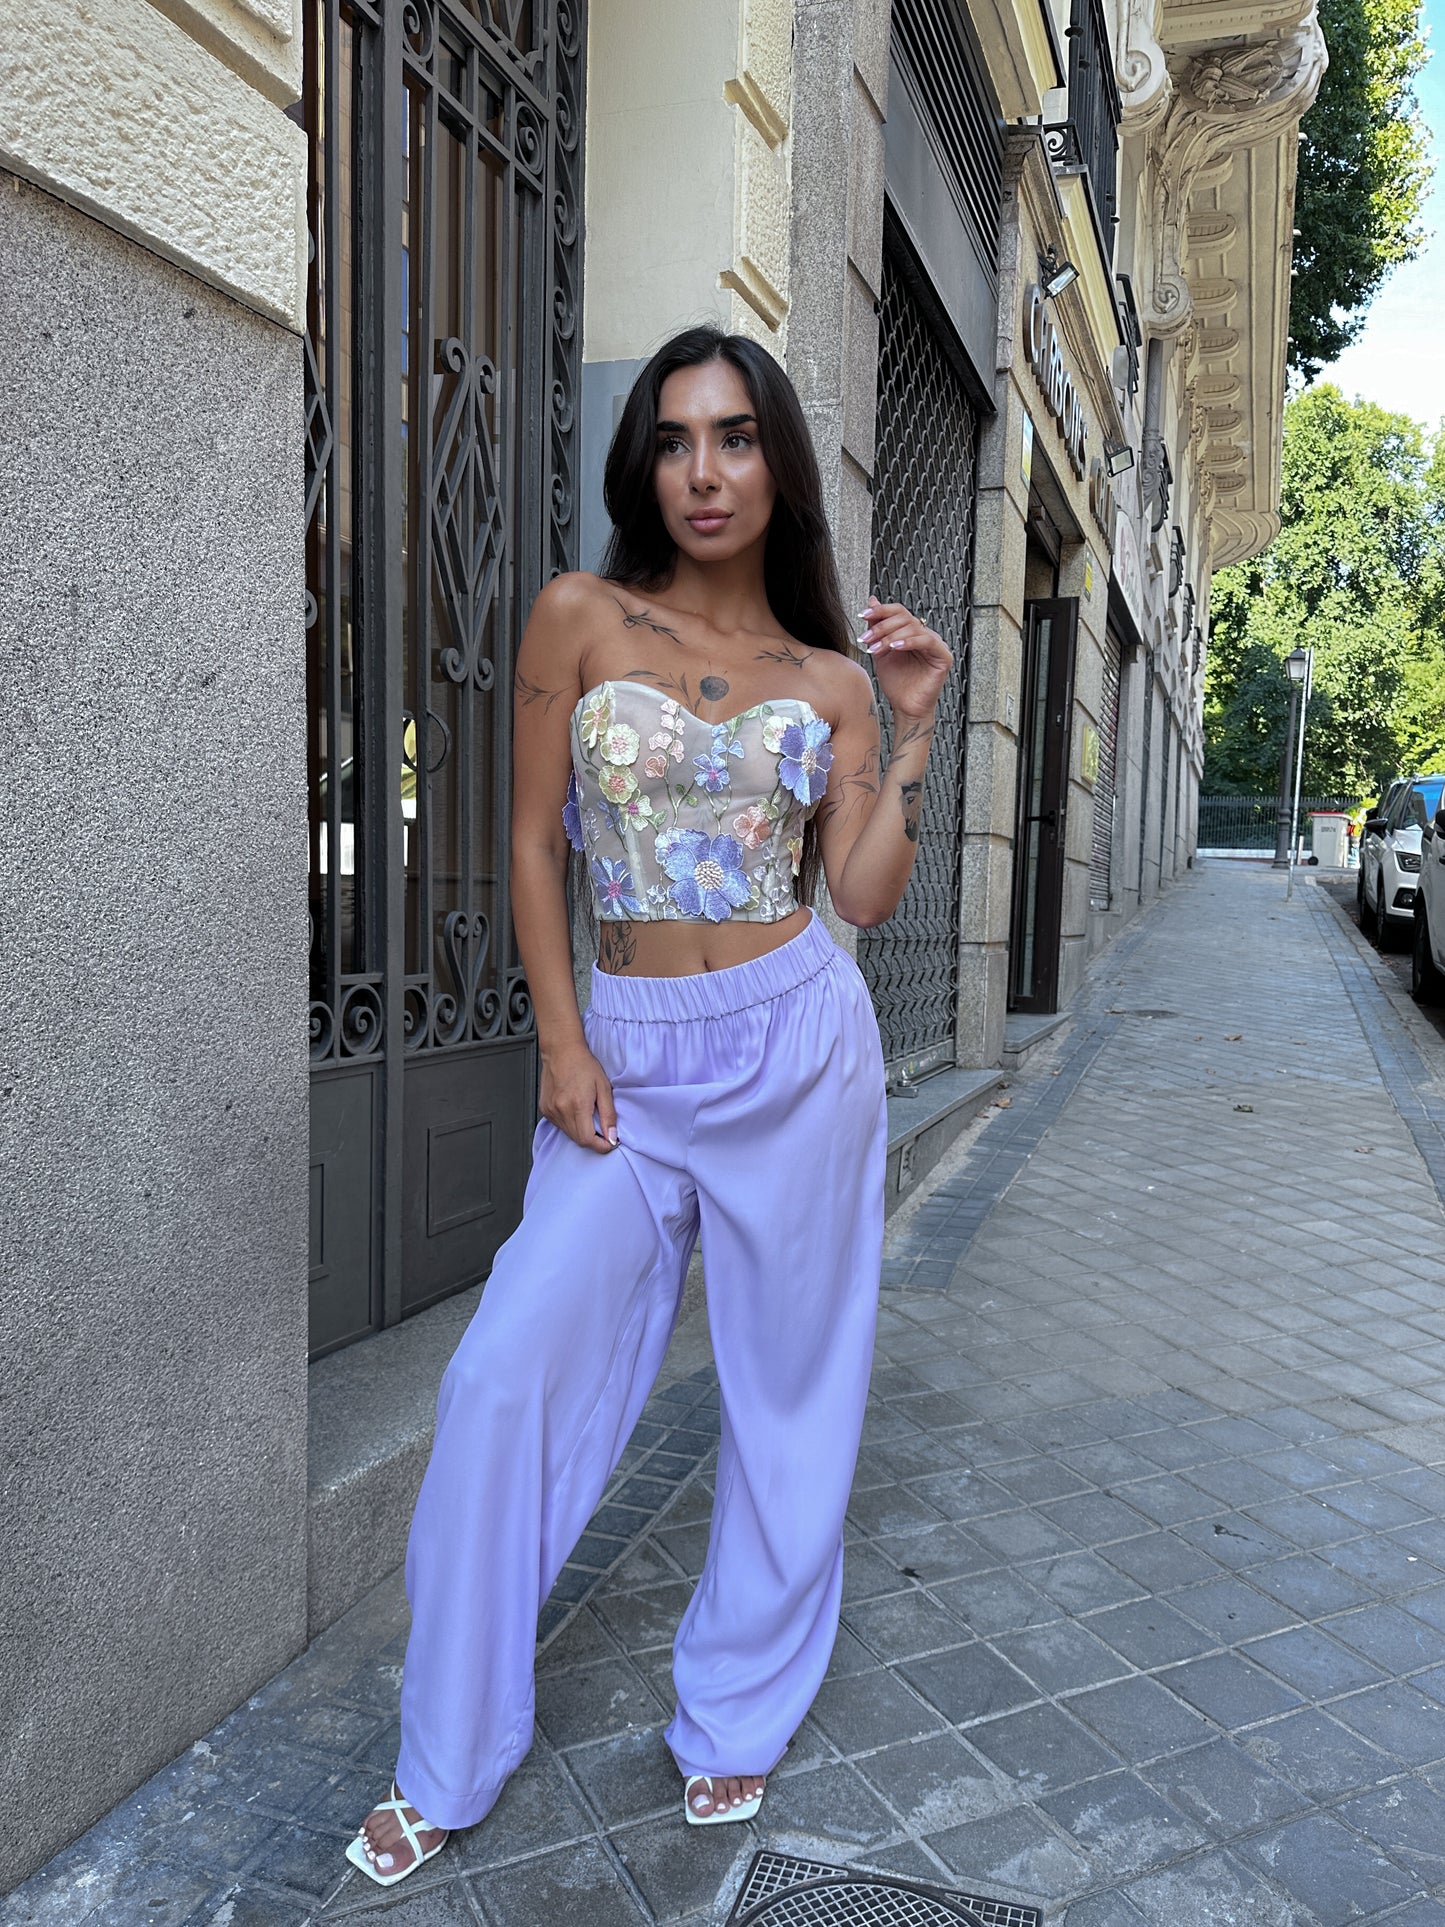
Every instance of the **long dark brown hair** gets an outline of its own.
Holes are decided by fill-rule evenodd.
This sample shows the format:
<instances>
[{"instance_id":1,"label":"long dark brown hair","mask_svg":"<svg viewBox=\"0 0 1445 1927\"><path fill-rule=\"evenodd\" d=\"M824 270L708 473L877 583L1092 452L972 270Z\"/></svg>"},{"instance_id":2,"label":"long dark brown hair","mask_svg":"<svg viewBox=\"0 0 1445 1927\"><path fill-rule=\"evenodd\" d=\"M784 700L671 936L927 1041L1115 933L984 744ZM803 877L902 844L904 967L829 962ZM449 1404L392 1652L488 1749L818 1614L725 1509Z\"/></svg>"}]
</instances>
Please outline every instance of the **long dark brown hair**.
<instances>
[{"instance_id":1,"label":"long dark brown hair","mask_svg":"<svg viewBox=\"0 0 1445 1927\"><path fill-rule=\"evenodd\" d=\"M650 594L664 590L673 578L677 552L658 507L654 487L660 388L675 371L723 359L738 371L751 397L760 447L777 488L763 556L765 589L772 614L789 635L808 646L851 654L852 635L843 602L811 436L795 390L785 372L766 350L746 337L703 324L676 334L654 353L632 386L610 445L604 470L604 499L613 527L599 570L600 576ZM799 884L802 903L813 902L821 869L815 816L805 826Z\"/></svg>"}]
</instances>

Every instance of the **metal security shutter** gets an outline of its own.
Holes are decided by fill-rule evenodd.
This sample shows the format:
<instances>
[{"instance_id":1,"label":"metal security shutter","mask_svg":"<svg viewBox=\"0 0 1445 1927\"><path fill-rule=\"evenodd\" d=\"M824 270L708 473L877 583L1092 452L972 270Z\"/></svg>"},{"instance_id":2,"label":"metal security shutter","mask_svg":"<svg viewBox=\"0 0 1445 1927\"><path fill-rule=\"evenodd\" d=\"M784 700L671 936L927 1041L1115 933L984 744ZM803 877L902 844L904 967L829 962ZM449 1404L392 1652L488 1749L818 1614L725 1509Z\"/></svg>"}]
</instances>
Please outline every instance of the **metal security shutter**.
<instances>
[{"instance_id":1,"label":"metal security shutter","mask_svg":"<svg viewBox=\"0 0 1445 1927\"><path fill-rule=\"evenodd\" d=\"M1002 126L980 69L965 11L952 0L893 0L890 48L925 110L935 151L977 258L996 293L997 255L1003 172Z\"/></svg>"},{"instance_id":2,"label":"metal security shutter","mask_svg":"<svg viewBox=\"0 0 1445 1927\"><path fill-rule=\"evenodd\" d=\"M939 703L914 873L895 916L876 930L859 932L858 962L873 995L892 1084L955 1062L960 874L963 815L965 662L970 617L978 420L958 373L891 253L884 258L872 557L873 587L884 600L901 600L941 635L955 656L955 668ZM885 759L891 749L891 726L882 703Z\"/></svg>"},{"instance_id":3,"label":"metal security shutter","mask_svg":"<svg viewBox=\"0 0 1445 1927\"><path fill-rule=\"evenodd\" d=\"M1099 766L1094 788L1094 806L1090 871L1090 907L1106 911L1110 905L1112 843L1116 798L1117 751L1121 673L1120 646L1112 636L1106 636L1099 722Z\"/></svg>"}]
</instances>

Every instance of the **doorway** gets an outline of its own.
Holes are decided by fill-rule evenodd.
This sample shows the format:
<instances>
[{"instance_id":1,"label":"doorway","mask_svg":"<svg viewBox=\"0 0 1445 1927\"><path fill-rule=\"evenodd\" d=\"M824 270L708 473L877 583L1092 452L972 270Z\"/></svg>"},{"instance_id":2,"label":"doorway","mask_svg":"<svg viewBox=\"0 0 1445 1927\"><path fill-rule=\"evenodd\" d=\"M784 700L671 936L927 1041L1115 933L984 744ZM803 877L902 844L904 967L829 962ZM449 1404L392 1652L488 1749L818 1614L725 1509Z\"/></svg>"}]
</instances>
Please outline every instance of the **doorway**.
<instances>
[{"instance_id":1,"label":"doorway","mask_svg":"<svg viewBox=\"0 0 1445 1927\"><path fill-rule=\"evenodd\" d=\"M520 1214L535 1116L536 1026L511 923L508 874L512 664L522 624L542 583L575 563L584 12L569 0L486 7L455 0L377 7L372 0L310 0L304 24L311 264L305 370L311 984L311 1355L322 1354L481 1280Z\"/></svg>"},{"instance_id":2,"label":"doorway","mask_svg":"<svg viewBox=\"0 0 1445 1927\"><path fill-rule=\"evenodd\" d=\"M1051 1014L1057 1007L1065 851L1070 737L1077 616L1077 601L1052 598L1026 602L1025 613L1010 958L1009 1008L1023 1012Z\"/></svg>"}]
</instances>

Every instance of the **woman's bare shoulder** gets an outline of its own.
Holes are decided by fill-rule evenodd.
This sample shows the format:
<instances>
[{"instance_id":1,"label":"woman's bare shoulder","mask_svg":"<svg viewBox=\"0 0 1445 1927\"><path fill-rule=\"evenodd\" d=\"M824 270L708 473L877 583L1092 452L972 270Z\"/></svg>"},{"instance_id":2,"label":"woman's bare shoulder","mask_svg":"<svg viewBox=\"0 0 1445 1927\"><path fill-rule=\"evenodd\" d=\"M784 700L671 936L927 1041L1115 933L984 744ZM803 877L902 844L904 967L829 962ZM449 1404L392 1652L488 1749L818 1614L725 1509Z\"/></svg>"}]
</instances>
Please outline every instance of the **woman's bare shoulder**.
<instances>
[{"instance_id":1,"label":"woman's bare shoulder","mask_svg":"<svg viewBox=\"0 0 1445 1927\"><path fill-rule=\"evenodd\" d=\"M533 619L540 617L549 628L555 625L571 626L595 614L605 606L611 606L613 586L591 571L577 570L564 572L551 579L538 593L532 608Z\"/></svg>"},{"instance_id":2,"label":"woman's bare shoulder","mask_svg":"<svg viewBox=\"0 0 1445 1927\"><path fill-rule=\"evenodd\" d=\"M873 681L864 665L838 650L819 650L813 652L808 667L816 674L825 697L840 722L866 716L875 701Z\"/></svg>"}]
</instances>

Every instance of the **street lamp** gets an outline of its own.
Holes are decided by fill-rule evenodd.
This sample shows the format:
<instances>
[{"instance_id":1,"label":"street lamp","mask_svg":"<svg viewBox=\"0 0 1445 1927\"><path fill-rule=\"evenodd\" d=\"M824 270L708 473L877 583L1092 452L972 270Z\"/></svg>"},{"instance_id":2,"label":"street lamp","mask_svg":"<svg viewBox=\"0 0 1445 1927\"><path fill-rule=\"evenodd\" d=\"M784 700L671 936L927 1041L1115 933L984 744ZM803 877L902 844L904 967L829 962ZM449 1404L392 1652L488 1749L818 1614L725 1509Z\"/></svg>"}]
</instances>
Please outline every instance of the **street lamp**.
<instances>
[{"instance_id":1,"label":"street lamp","mask_svg":"<svg viewBox=\"0 0 1445 1927\"><path fill-rule=\"evenodd\" d=\"M1299 694L1305 663L1306 651L1298 647L1283 662L1288 681L1288 712L1281 745L1277 790L1276 835L1273 868L1288 869L1290 861L1290 835L1292 758L1296 733Z\"/></svg>"},{"instance_id":2,"label":"street lamp","mask_svg":"<svg viewBox=\"0 0 1445 1927\"><path fill-rule=\"evenodd\" d=\"M1293 872L1297 845L1305 727L1312 682L1313 650L1305 647L1298 647L1285 658L1286 675L1290 678L1293 719L1293 702L1297 695L1299 700L1298 740L1296 748L1286 896L1287 900L1292 896Z\"/></svg>"}]
</instances>

